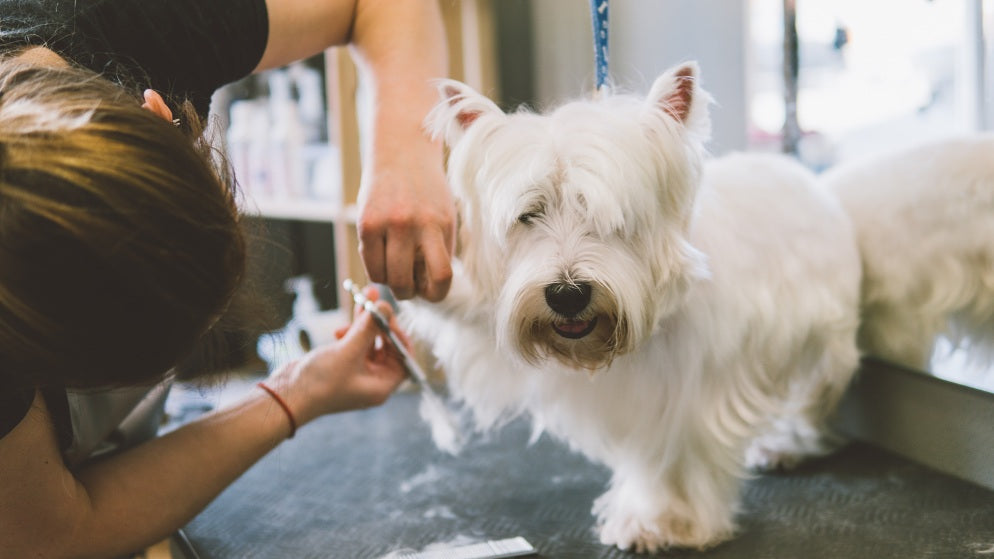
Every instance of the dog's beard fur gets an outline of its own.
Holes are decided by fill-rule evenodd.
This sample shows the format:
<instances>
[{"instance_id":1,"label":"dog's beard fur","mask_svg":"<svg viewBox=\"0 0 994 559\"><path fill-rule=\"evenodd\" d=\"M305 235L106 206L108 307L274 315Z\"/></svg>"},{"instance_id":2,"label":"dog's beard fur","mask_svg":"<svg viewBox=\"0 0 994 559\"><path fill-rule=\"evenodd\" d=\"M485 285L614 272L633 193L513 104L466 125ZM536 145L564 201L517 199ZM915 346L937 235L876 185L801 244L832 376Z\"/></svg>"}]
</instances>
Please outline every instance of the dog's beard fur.
<instances>
[{"instance_id":1,"label":"dog's beard fur","mask_svg":"<svg viewBox=\"0 0 994 559\"><path fill-rule=\"evenodd\" d=\"M402 316L416 337L430 342L447 376L452 395L469 406L479 427L490 428L519 413L529 413L538 431L545 429L614 471L610 489L595 505L602 542L650 552L672 545L706 547L732 535L744 455L754 465L775 466L821 449L820 424L855 369L859 260L847 219L835 201L812 188L812 173L779 158L735 159L708 167L713 185L702 188L703 143L708 133L707 96L697 85L695 64L674 67L656 80L646 100L624 95L567 104L547 115L505 114L490 101L459 82L441 82L442 101L430 118L430 128L450 146L448 177L460 206L459 256L449 296L440 304L414 303Z\"/></svg>"},{"instance_id":2,"label":"dog's beard fur","mask_svg":"<svg viewBox=\"0 0 994 559\"><path fill-rule=\"evenodd\" d=\"M596 232L577 230L568 236L569 251L556 246L557 235L548 229L555 227L550 216L543 223L521 224L511 237L504 255L507 273L496 303L495 321L498 346L536 367L549 359L555 359L569 368L595 370L609 366L614 357L634 350L649 336L659 319L662 301L645 301L642 295L655 290L654 279L639 271L648 268L639 260L649 257L642 243L630 244L616 238L606 243L595 240ZM575 315L565 315L552 309L546 299L546 287L555 284L590 286L590 301ZM578 331L575 339L561 333L567 325Z\"/></svg>"},{"instance_id":3,"label":"dog's beard fur","mask_svg":"<svg viewBox=\"0 0 994 559\"><path fill-rule=\"evenodd\" d=\"M558 248L548 224L530 224L511 237L505 255L507 273L503 288L497 298L495 322L498 346L536 367L553 358L569 368L592 371L609 367L615 357L637 350L653 332L663 316L674 308L693 279L705 275L702 257L689 248L678 274L660 262L648 267L646 261L662 253L654 247L633 239L628 241L617 236L607 240L599 239L596 232L577 230L568 236L569 252ZM576 315L564 315L551 308L545 294L546 288L554 284L590 286L590 302ZM578 338L567 337L562 332L564 325L587 325L590 331Z\"/></svg>"},{"instance_id":4,"label":"dog's beard fur","mask_svg":"<svg viewBox=\"0 0 994 559\"><path fill-rule=\"evenodd\" d=\"M556 331L555 325L565 319L550 309L544 300L544 284L528 286L509 302L498 302L498 332L507 332L508 341L502 335L497 339L498 345L510 347L513 354L518 355L531 365L540 366L546 359L556 359L570 368L594 370L608 366L616 354L629 349L630 337L627 317L619 314L609 295L600 295L606 289L602 284L594 287L595 297L585 310L569 320L586 325L589 332L579 339L565 337Z\"/></svg>"}]
</instances>

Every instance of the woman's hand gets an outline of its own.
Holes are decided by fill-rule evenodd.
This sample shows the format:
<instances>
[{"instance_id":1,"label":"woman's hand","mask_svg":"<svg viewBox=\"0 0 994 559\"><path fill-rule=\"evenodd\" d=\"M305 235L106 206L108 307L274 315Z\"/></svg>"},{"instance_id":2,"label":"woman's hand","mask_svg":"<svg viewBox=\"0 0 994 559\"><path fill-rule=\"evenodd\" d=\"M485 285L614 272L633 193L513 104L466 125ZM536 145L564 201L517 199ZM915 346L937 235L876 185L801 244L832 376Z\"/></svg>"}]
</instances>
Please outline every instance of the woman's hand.
<instances>
[{"instance_id":1,"label":"woman's hand","mask_svg":"<svg viewBox=\"0 0 994 559\"><path fill-rule=\"evenodd\" d=\"M441 148L430 142L419 129L403 140L398 133L379 142L379 150L370 157L370 167L364 174L360 191L358 228L361 255L371 281L388 284L399 299L407 299L417 295L434 302L443 299L449 290L452 274L451 261L455 235L456 209L441 166Z\"/></svg>"},{"instance_id":2,"label":"woman's hand","mask_svg":"<svg viewBox=\"0 0 994 559\"><path fill-rule=\"evenodd\" d=\"M360 253L370 281L389 285L400 300L420 296L432 301L441 301L449 290L452 274L451 262L455 236L456 208L444 178L442 145L428 137L423 128L424 118L440 98L431 81L448 75L445 30L437 0L266 0L269 23L268 43L256 71L273 68L320 52L330 46L348 44L370 94L371 109L370 148L364 163L358 203L359 217Z\"/></svg>"},{"instance_id":3,"label":"woman's hand","mask_svg":"<svg viewBox=\"0 0 994 559\"><path fill-rule=\"evenodd\" d=\"M401 358L369 313L357 307L354 321L348 328L336 333L339 341L313 349L300 359L285 366L274 373L267 382L285 399L298 423L302 425L322 415L380 405L389 397L407 375ZM394 331L406 342L406 338L396 325L391 308L385 303L377 303L378 310L389 320ZM375 299L375 293L367 292L367 296Z\"/></svg>"}]
</instances>

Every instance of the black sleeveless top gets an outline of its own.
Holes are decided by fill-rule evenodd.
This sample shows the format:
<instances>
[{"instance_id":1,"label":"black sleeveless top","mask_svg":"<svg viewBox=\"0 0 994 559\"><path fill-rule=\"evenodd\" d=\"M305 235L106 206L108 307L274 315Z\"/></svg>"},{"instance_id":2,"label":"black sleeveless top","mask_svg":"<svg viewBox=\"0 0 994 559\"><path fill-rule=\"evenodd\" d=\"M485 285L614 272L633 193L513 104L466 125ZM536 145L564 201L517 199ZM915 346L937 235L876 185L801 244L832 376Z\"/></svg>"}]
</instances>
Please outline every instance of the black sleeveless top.
<instances>
[{"instance_id":1,"label":"black sleeveless top","mask_svg":"<svg viewBox=\"0 0 994 559\"><path fill-rule=\"evenodd\" d=\"M45 46L78 65L89 68L126 87L140 90L152 88L174 99L190 99L201 114L206 116L211 95L219 87L248 75L261 59L268 37L268 19L264 0L0 0L0 52L27 46Z\"/></svg>"}]
</instances>

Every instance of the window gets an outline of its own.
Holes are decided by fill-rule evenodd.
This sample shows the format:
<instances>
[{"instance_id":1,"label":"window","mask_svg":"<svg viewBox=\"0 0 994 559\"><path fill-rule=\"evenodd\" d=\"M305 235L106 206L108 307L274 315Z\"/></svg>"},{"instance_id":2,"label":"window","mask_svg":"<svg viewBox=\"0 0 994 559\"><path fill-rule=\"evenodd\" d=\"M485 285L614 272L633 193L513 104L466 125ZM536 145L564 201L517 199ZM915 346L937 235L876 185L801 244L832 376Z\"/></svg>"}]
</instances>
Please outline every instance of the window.
<instances>
[{"instance_id":1,"label":"window","mask_svg":"<svg viewBox=\"0 0 994 559\"><path fill-rule=\"evenodd\" d=\"M985 128L982 63L984 55L980 0L795 0L750 0L748 20L749 32L748 136L751 149L778 150L782 144L785 115L783 58L785 5L794 3L799 59L796 114L801 132L797 155L816 171L847 158ZM994 6L994 0L984 0L982 4Z\"/></svg>"}]
</instances>

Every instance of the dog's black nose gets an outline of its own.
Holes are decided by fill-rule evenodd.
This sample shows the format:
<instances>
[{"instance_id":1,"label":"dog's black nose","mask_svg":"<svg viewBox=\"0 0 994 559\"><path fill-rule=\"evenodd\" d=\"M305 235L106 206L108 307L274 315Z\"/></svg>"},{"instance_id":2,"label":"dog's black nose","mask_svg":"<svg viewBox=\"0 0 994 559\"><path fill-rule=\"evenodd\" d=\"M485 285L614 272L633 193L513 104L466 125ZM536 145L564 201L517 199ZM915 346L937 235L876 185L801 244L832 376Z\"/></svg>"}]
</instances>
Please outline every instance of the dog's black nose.
<instances>
[{"instance_id":1,"label":"dog's black nose","mask_svg":"<svg viewBox=\"0 0 994 559\"><path fill-rule=\"evenodd\" d=\"M580 313L591 301L591 287L589 283L556 283L548 285L545 289L545 298L548 305L552 310L566 317L572 317Z\"/></svg>"}]
</instances>

